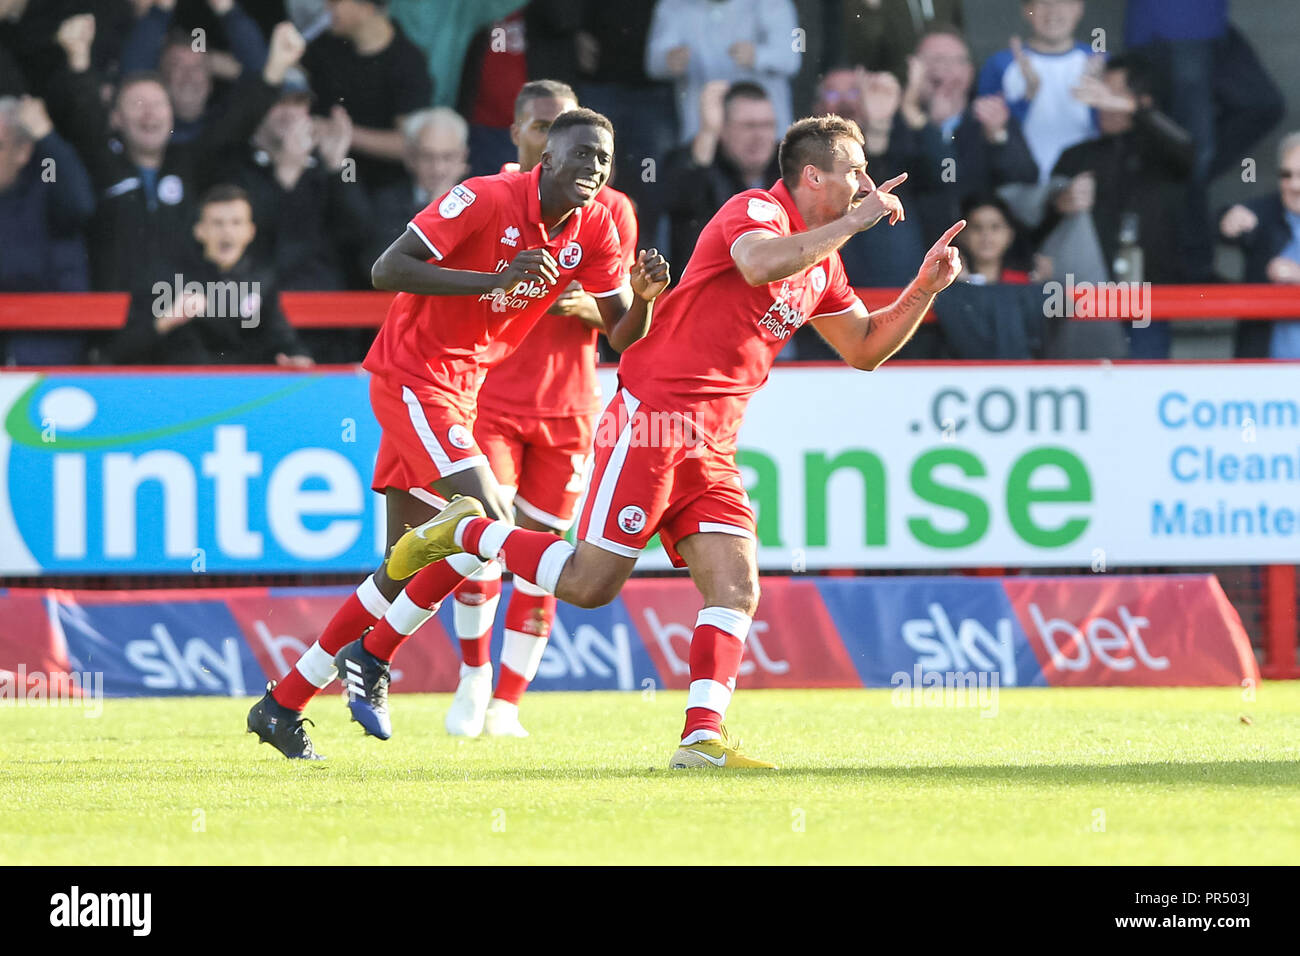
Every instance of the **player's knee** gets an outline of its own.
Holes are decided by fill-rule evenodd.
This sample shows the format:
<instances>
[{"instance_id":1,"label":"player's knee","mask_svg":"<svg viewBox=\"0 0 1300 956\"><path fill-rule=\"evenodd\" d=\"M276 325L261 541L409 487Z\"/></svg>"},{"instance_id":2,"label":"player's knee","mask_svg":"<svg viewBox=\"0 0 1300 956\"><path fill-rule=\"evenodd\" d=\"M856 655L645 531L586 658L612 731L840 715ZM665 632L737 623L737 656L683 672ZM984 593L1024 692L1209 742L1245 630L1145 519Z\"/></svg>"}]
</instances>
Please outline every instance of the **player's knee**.
<instances>
[{"instance_id":1,"label":"player's knee","mask_svg":"<svg viewBox=\"0 0 1300 956\"><path fill-rule=\"evenodd\" d=\"M593 609L605 606L613 602L621 589L621 581L606 579L590 579L579 582L571 591L566 591L563 599L568 603L584 609Z\"/></svg>"},{"instance_id":2,"label":"player's knee","mask_svg":"<svg viewBox=\"0 0 1300 956\"><path fill-rule=\"evenodd\" d=\"M730 582L715 589L709 597L709 604L740 611L753 618L759 604L760 588L756 578L751 579Z\"/></svg>"}]
</instances>

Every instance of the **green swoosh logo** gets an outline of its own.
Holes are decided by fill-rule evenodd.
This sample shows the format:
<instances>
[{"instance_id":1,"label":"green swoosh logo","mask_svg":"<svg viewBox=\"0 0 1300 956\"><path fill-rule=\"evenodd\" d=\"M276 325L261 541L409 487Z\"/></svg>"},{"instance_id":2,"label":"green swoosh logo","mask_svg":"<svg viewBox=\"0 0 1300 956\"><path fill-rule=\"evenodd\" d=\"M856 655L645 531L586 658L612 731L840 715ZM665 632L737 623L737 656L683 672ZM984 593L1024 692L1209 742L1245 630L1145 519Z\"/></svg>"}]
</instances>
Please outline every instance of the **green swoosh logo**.
<instances>
[{"instance_id":1,"label":"green swoosh logo","mask_svg":"<svg viewBox=\"0 0 1300 956\"><path fill-rule=\"evenodd\" d=\"M58 436L54 442L44 441L39 428L33 423L34 415L32 409L37 391L45 381L45 376L39 376L29 389L14 403L5 420L5 428L15 444L46 451L74 451L110 447L154 440L215 424L276 402L323 379L323 375L311 375L282 389L247 402L188 421L121 435L92 437Z\"/></svg>"}]
</instances>

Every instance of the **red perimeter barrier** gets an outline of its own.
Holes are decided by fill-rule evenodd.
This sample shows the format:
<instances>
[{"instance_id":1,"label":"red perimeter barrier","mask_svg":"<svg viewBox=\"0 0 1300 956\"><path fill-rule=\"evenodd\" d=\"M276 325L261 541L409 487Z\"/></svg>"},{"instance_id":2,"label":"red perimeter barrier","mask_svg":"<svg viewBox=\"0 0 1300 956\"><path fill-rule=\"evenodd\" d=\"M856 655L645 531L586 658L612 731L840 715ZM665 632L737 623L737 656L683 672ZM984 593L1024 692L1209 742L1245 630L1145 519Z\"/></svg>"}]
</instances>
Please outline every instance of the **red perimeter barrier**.
<instances>
[{"instance_id":1,"label":"red perimeter barrier","mask_svg":"<svg viewBox=\"0 0 1300 956\"><path fill-rule=\"evenodd\" d=\"M1225 319L1265 320L1291 318L1300 314L1300 291L1287 284L1226 284L1222 285L1155 285L1150 287L1150 319L1158 321ZM36 293L32 294L0 294L0 329L47 330L107 330L122 327L130 299L125 293ZM1297 661L1297 568L1287 565L1264 566L1261 617L1268 657L1261 673L1271 679L1300 678L1300 665ZM298 328L376 327L383 322L392 293L365 291L357 292L282 292L282 303L289 321ZM856 290L870 309L885 307L898 296L900 289L860 288ZM1132 317L1121 308L1119 314L1105 314L1110 295L1096 296L1096 318L1127 320ZM1076 288L1066 286L1062 291L1080 296L1092 287Z\"/></svg>"},{"instance_id":2,"label":"red perimeter barrier","mask_svg":"<svg viewBox=\"0 0 1300 956\"><path fill-rule=\"evenodd\" d=\"M1150 318L1156 321L1293 318L1300 312L1300 293L1290 285L1258 284L1224 285L1157 285L1150 288ZM121 327L125 320L129 299L126 293L35 293L0 295L0 329L104 330ZM393 293L364 291L360 292L282 292L282 304L290 323L301 328L377 327L383 321ZM875 309L891 304L901 289L861 288L856 290L868 308ZM1105 314L1106 296L1098 296L1096 318L1126 320L1133 318L1123 307L1117 315ZM1087 287L1074 288L1075 296L1081 296Z\"/></svg>"}]
</instances>

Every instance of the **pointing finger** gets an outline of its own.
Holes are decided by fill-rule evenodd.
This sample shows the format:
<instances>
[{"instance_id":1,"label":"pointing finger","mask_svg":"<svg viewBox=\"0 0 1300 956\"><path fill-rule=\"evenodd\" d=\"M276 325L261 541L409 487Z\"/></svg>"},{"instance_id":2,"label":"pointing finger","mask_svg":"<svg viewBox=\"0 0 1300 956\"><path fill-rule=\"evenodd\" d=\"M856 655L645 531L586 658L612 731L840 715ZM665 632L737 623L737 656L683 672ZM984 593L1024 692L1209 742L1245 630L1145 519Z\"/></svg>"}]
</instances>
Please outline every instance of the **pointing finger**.
<instances>
[{"instance_id":1,"label":"pointing finger","mask_svg":"<svg viewBox=\"0 0 1300 956\"><path fill-rule=\"evenodd\" d=\"M934 245L931 252L937 252L947 246L967 225L967 221L963 219L957 222L946 231Z\"/></svg>"},{"instance_id":2,"label":"pointing finger","mask_svg":"<svg viewBox=\"0 0 1300 956\"><path fill-rule=\"evenodd\" d=\"M908 178L908 174L904 172L882 184L877 187L878 191L885 192L889 192L904 182Z\"/></svg>"}]
</instances>

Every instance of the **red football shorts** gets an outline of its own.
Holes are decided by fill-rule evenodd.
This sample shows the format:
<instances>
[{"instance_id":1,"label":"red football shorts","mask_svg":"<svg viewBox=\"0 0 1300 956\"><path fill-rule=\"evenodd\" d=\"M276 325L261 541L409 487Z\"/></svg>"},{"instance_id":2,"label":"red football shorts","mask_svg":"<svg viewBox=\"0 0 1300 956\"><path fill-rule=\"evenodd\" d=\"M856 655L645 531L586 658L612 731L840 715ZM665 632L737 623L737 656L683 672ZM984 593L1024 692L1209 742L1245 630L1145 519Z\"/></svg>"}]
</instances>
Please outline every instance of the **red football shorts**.
<instances>
[{"instance_id":1,"label":"red football shorts","mask_svg":"<svg viewBox=\"0 0 1300 956\"><path fill-rule=\"evenodd\" d=\"M566 532L572 524L578 502L584 489L591 459L592 421L589 416L549 417L519 415L480 407L473 434L500 485L515 489L514 504L517 511L553 528Z\"/></svg>"},{"instance_id":2,"label":"red football shorts","mask_svg":"<svg viewBox=\"0 0 1300 956\"><path fill-rule=\"evenodd\" d=\"M694 438L680 416L648 408L621 388L596 425L593 467L578 526L578 539L627 557L636 557L656 532L674 567L686 566L675 545L690 534L716 532L756 539L756 523L734 456L718 452Z\"/></svg>"},{"instance_id":3,"label":"red football shorts","mask_svg":"<svg viewBox=\"0 0 1300 956\"><path fill-rule=\"evenodd\" d=\"M475 441L473 433L474 420L459 410L436 400L438 396L431 391L419 391L372 375L370 386L372 408L382 430L372 487L376 492L391 487L403 490L427 489L435 480L488 463L487 458Z\"/></svg>"}]
</instances>

